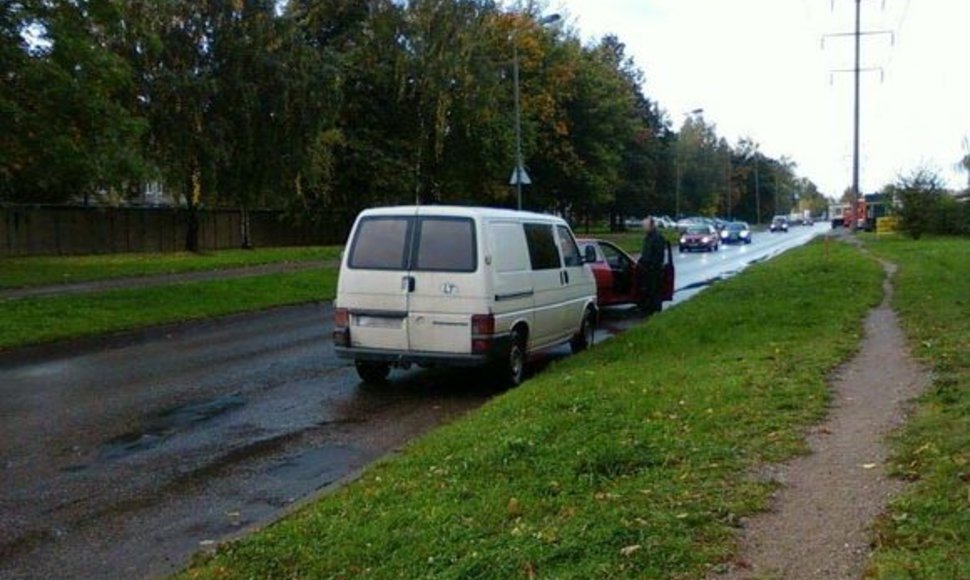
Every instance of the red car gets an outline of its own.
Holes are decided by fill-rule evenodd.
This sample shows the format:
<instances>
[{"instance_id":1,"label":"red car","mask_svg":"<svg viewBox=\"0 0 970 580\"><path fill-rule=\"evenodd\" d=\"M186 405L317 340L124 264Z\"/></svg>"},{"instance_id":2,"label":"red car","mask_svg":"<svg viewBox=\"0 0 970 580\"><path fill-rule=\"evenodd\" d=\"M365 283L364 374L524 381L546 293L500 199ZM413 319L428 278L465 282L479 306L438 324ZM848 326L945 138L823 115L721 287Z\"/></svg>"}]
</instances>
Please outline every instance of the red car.
<instances>
[{"instance_id":1,"label":"red car","mask_svg":"<svg viewBox=\"0 0 970 580\"><path fill-rule=\"evenodd\" d=\"M587 264L589 264L596 280L598 305L603 306L637 303L640 297L639 289L636 283L638 266L636 260L613 243L597 239L577 239L578 244ZM662 300L667 301L673 300L675 272L671 247L669 242L666 246L666 258L664 268L664 278L661 288Z\"/></svg>"},{"instance_id":2,"label":"red car","mask_svg":"<svg viewBox=\"0 0 970 580\"><path fill-rule=\"evenodd\" d=\"M711 252L718 251L719 247L720 236L713 226L702 224L696 224L688 227L685 232L681 235L679 242L679 252L699 250Z\"/></svg>"}]
</instances>

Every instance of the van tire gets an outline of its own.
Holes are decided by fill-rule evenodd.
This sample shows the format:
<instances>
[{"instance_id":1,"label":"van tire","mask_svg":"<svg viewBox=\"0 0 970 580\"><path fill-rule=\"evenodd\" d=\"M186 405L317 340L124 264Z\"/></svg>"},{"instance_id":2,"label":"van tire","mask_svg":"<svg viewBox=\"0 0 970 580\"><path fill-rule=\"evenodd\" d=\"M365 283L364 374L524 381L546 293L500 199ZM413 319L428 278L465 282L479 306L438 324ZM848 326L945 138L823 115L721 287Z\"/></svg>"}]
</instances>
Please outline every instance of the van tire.
<instances>
[{"instance_id":1,"label":"van tire","mask_svg":"<svg viewBox=\"0 0 970 580\"><path fill-rule=\"evenodd\" d=\"M385 382L390 372L390 366L385 363L356 361L355 366L358 374L364 383L377 384Z\"/></svg>"},{"instance_id":2,"label":"van tire","mask_svg":"<svg viewBox=\"0 0 970 580\"><path fill-rule=\"evenodd\" d=\"M570 341L571 350L574 354L588 349L593 344L595 331L595 315L592 309L588 308L584 313L579 331Z\"/></svg>"},{"instance_id":3,"label":"van tire","mask_svg":"<svg viewBox=\"0 0 970 580\"><path fill-rule=\"evenodd\" d=\"M524 381L525 375L525 369L527 358L525 338L521 331L516 329L511 332L508 351L504 360L499 363L499 372L504 383L513 387L520 385Z\"/></svg>"}]
</instances>

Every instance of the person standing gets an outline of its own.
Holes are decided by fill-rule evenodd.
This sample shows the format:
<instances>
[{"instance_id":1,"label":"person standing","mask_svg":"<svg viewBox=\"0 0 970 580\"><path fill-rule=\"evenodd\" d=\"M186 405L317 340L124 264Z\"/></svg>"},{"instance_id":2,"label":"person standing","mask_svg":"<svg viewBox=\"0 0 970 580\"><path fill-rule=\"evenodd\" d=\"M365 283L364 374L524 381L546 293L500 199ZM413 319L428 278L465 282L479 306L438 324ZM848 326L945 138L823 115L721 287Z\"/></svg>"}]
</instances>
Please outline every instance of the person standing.
<instances>
[{"instance_id":1,"label":"person standing","mask_svg":"<svg viewBox=\"0 0 970 580\"><path fill-rule=\"evenodd\" d=\"M665 241L663 237L657 229L654 219L650 217L643 220L644 237L640 256L638 260L638 277L639 297L638 306L648 314L661 311L662 307L661 290L663 276Z\"/></svg>"}]
</instances>

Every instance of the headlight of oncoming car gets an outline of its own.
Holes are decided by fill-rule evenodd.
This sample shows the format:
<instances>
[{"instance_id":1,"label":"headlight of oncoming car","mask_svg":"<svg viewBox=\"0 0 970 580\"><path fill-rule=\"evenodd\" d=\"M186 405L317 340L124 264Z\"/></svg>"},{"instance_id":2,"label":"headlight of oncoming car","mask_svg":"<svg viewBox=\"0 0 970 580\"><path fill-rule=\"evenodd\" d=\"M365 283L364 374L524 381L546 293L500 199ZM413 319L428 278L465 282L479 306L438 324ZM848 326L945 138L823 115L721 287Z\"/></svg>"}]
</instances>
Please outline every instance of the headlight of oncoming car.
<instances>
[{"instance_id":1,"label":"headlight of oncoming car","mask_svg":"<svg viewBox=\"0 0 970 580\"><path fill-rule=\"evenodd\" d=\"M703 243L706 244L710 242L710 238L707 236L706 236L701 239L702 244Z\"/></svg>"},{"instance_id":2,"label":"headlight of oncoming car","mask_svg":"<svg viewBox=\"0 0 970 580\"><path fill-rule=\"evenodd\" d=\"M685 244L687 240L686 241L686 237L682 237L681 236L679 244Z\"/></svg>"}]
</instances>

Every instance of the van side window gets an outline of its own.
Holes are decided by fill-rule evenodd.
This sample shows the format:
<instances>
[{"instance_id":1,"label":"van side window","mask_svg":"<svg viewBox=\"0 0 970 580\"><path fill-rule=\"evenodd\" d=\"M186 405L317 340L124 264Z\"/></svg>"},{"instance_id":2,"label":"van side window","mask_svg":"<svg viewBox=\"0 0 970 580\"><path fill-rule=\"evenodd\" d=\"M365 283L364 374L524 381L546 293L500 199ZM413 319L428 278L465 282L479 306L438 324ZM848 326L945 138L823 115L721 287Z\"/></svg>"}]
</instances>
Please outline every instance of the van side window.
<instances>
[{"instance_id":1,"label":"van side window","mask_svg":"<svg viewBox=\"0 0 970 580\"><path fill-rule=\"evenodd\" d=\"M574 267L583 265L580 252L571 232L567 227L559 225L557 231L560 251L562 255L563 261L565 267Z\"/></svg>"},{"instance_id":2,"label":"van side window","mask_svg":"<svg viewBox=\"0 0 970 580\"><path fill-rule=\"evenodd\" d=\"M418 240L415 259L413 265L413 270L426 271L472 272L477 269L477 257L474 221L466 218L442 218L422 217L419 222Z\"/></svg>"},{"instance_id":3,"label":"van side window","mask_svg":"<svg viewBox=\"0 0 970 580\"><path fill-rule=\"evenodd\" d=\"M403 216L391 216L389 217L374 217L363 219L359 224L350 249L348 264L350 268L389 270L407 270L407 253L409 230L414 218Z\"/></svg>"},{"instance_id":4,"label":"van side window","mask_svg":"<svg viewBox=\"0 0 970 580\"><path fill-rule=\"evenodd\" d=\"M559 254L553 232L553 226L545 224L525 223L524 228L527 240L532 270L557 269L561 267Z\"/></svg>"}]
</instances>

